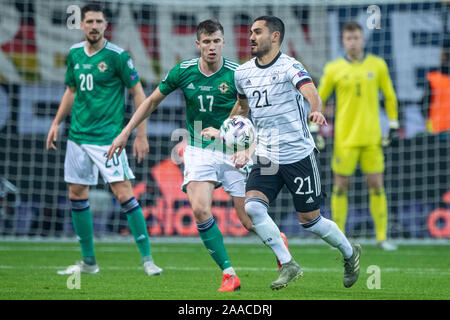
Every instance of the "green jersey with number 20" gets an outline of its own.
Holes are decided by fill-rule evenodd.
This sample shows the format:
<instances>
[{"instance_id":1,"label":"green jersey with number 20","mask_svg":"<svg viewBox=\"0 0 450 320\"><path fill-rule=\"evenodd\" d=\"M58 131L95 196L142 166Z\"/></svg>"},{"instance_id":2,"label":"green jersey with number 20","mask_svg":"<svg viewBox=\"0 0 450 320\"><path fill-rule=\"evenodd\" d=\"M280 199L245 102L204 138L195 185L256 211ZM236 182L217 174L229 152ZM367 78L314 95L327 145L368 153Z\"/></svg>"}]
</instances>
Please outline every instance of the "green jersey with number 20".
<instances>
[{"instance_id":1,"label":"green jersey with number 20","mask_svg":"<svg viewBox=\"0 0 450 320\"><path fill-rule=\"evenodd\" d=\"M236 101L237 92L235 87L234 78L234 71L239 65L227 59L223 58L222 65L219 70L209 76L202 73L199 68L199 58L189 60L185 60L173 68L169 72L159 85L159 88L162 94L167 95L178 88L182 90L184 94L186 102L186 126L191 138L189 144L204 148L212 142L211 140L203 140L200 134L203 129L209 127L219 128L223 122L229 115Z\"/></svg>"},{"instance_id":2,"label":"green jersey with number 20","mask_svg":"<svg viewBox=\"0 0 450 320\"><path fill-rule=\"evenodd\" d=\"M69 133L69 139L79 144L109 145L122 130L125 110L125 87L130 88L137 84L140 80L129 54L121 48L105 40L104 47L92 55L88 55L85 50L86 41L76 44L71 47L67 60L67 70L65 80L66 86L76 87L75 99L73 105L71 123Z\"/></svg>"}]
</instances>

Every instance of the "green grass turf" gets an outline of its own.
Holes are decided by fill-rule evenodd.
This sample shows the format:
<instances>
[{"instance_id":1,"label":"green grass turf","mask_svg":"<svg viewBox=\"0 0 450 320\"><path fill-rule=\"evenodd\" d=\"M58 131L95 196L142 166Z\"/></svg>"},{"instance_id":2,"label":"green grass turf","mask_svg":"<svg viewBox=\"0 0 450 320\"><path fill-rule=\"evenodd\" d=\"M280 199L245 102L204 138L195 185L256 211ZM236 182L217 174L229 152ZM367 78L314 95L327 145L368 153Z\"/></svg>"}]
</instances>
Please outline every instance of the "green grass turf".
<instances>
[{"instance_id":1,"label":"green grass turf","mask_svg":"<svg viewBox=\"0 0 450 320\"><path fill-rule=\"evenodd\" d=\"M69 290L66 284L68 277L55 274L58 269L74 263L80 256L78 243L38 242L0 242L0 299L73 299L192 300L202 299L213 300L256 300L345 299L450 299L450 246L400 246L399 250L391 252L381 251L374 246L363 246L360 277L357 283L351 288L344 288L342 284L343 270L340 253L326 245L290 245L290 250L304 271L303 278L278 291L270 290L269 285L278 275L274 256L269 248L258 244L226 244L230 258L242 282L242 289L237 292L217 293L221 280L221 273L201 243L185 244L181 238L179 244L152 243L152 252L156 263L164 269L163 275L150 277L145 274L141 266L137 247L132 243L96 243L97 262L100 266L100 273L96 275L81 274L81 289ZM367 288L367 280L372 275L366 272L369 265L377 265L381 271L381 289L371 289Z\"/></svg>"}]
</instances>

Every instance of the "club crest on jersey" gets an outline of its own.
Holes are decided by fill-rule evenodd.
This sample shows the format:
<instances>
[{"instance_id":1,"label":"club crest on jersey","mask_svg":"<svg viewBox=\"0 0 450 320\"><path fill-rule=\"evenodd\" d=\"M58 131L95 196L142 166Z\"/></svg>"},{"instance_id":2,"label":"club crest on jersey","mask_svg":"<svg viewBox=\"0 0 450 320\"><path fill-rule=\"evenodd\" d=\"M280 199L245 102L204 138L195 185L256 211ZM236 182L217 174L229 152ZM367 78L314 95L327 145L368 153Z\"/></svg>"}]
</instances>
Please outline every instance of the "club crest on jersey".
<instances>
[{"instance_id":1,"label":"club crest on jersey","mask_svg":"<svg viewBox=\"0 0 450 320\"><path fill-rule=\"evenodd\" d=\"M218 87L221 93L224 94L230 89L229 85L225 82L222 82Z\"/></svg>"},{"instance_id":2,"label":"club crest on jersey","mask_svg":"<svg viewBox=\"0 0 450 320\"><path fill-rule=\"evenodd\" d=\"M101 62L97 65L97 67L100 72L104 72L108 69L108 65L103 61Z\"/></svg>"},{"instance_id":3,"label":"club crest on jersey","mask_svg":"<svg viewBox=\"0 0 450 320\"><path fill-rule=\"evenodd\" d=\"M374 77L374 76L373 72L369 72L368 71L367 76L369 79L373 79Z\"/></svg>"},{"instance_id":4,"label":"club crest on jersey","mask_svg":"<svg viewBox=\"0 0 450 320\"><path fill-rule=\"evenodd\" d=\"M277 82L279 78L279 74L277 73L275 73L270 76L270 81L271 83L275 83Z\"/></svg>"}]
</instances>

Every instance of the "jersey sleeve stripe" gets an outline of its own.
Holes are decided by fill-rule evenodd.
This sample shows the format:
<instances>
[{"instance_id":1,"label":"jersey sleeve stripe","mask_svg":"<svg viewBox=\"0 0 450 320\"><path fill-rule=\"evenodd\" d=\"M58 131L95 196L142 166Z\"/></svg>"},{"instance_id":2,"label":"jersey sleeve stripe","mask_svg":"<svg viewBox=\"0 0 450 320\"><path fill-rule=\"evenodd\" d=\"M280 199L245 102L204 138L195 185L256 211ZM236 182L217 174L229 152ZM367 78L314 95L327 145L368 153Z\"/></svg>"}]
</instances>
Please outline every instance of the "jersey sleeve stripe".
<instances>
[{"instance_id":1,"label":"jersey sleeve stripe","mask_svg":"<svg viewBox=\"0 0 450 320\"><path fill-rule=\"evenodd\" d=\"M70 48L70 50L73 49L77 48L84 47L84 46L86 43L86 41L83 41L72 45Z\"/></svg>"},{"instance_id":2,"label":"jersey sleeve stripe","mask_svg":"<svg viewBox=\"0 0 450 320\"><path fill-rule=\"evenodd\" d=\"M237 68L238 67L230 66L225 64L224 67L231 70L235 71Z\"/></svg>"},{"instance_id":3,"label":"jersey sleeve stripe","mask_svg":"<svg viewBox=\"0 0 450 320\"><path fill-rule=\"evenodd\" d=\"M304 79L297 82L296 87L298 89L299 89L304 85L309 83L313 83L313 81L311 79L307 78L308 79Z\"/></svg>"},{"instance_id":4,"label":"jersey sleeve stripe","mask_svg":"<svg viewBox=\"0 0 450 320\"><path fill-rule=\"evenodd\" d=\"M228 65L236 68L239 67L239 64L234 63L229 61L227 61L226 60L225 65Z\"/></svg>"},{"instance_id":5,"label":"jersey sleeve stripe","mask_svg":"<svg viewBox=\"0 0 450 320\"><path fill-rule=\"evenodd\" d=\"M181 62L180 67L181 68L188 68L188 67L197 65L198 61L198 58L194 58L186 61Z\"/></svg>"},{"instance_id":6,"label":"jersey sleeve stripe","mask_svg":"<svg viewBox=\"0 0 450 320\"><path fill-rule=\"evenodd\" d=\"M188 68L192 66L196 66L197 64L195 63L191 63L193 64L181 64L180 67L181 68L183 69Z\"/></svg>"},{"instance_id":7,"label":"jersey sleeve stripe","mask_svg":"<svg viewBox=\"0 0 450 320\"><path fill-rule=\"evenodd\" d=\"M105 47L105 48L115 52L119 54L120 54L125 50L116 45L109 42L108 42Z\"/></svg>"}]
</instances>

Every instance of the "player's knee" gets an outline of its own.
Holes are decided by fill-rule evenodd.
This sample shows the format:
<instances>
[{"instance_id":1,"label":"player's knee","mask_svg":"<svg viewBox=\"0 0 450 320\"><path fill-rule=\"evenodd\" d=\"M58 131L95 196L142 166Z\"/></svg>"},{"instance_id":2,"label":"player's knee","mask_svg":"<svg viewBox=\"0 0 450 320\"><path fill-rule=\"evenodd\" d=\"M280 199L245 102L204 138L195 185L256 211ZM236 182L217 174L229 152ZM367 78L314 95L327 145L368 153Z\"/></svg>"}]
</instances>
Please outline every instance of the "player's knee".
<instances>
[{"instance_id":1,"label":"player's knee","mask_svg":"<svg viewBox=\"0 0 450 320\"><path fill-rule=\"evenodd\" d=\"M121 182L115 182L110 184L112 190L119 203L123 203L127 201L133 197L134 196L131 185L129 181L123 181Z\"/></svg>"},{"instance_id":2,"label":"player's knee","mask_svg":"<svg viewBox=\"0 0 450 320\"><path fill-rule=\"evenodd\" d=\"M133 197L129 197L131 196L127 194L119 194L117 195L116 196L116 197L119 203L123 204L124 203L130 200Z\"/></svg>"},{"instance_id":3,"label":"player's knee","mask_svg":"<svg viewBox=\"0 0 450 320\"><path fill-rule=\"evenodd\" d=\"M69 186L69 199L77 200L82 199L87 199L89 195L89 188L88 186L80 185L76 185L72 184L70 185Z\"/></svg>"},{"instance_id":4,"label":"player's knee","mask_svg":"<svg viewBox=\"0 0 450 320\"><path fill-rule=\"evenodd\" d=\"M369 194L372 195L377 196L381 196L385 194L384 188L382 187L379 187L375 188L370 188L369 190Z\"/></svg>"},{"instance_id":5,"label":"player's knee","mask_svg":"<svg viewBox=\"0 0 450 320\"><path fill-rule=\"evenodd\" d=\"M383 190L383 181L380 179L368 179L368 188L371 190L376 190L378 191Z\"/></svg>"},{"instance_id":6,"label":"player's knee","mask_svg":"<svg viewBox=\"0 0 450 320\"><path fill-rule=\"evenodd\" d=\"M337 186L334 186L333 189L333 195L340 197L343 196L347 196L348 192L348 188L341 188Z\"/></svg>"},{"instance_id":7,"label":"player's knee","mask_svg":"<svg viewBox=\"0 0 450 320\"><path fill-rule=\"evenodd\" d=\"M307 225L313 223L314 221L318 221L319 217L321 216L320 213L320 209L305 213L297 212L297 213L299 220L302 225L306 224Z\"/></svg>"},{"instance_id":8,"label":"player's knee","mask_svg":"<svg viewBox=\"0 0 450 320\"><path fill-rule=\"evenodd\" d=\"M349 177L335 174L333 184L333 189L335 188L338 190L343 191L347 191L349 188L350 179Z\"/></svg>"},{"instance_id":9,"label":"player's knee","mask_svg":"<svg viewBox=\"0 0 450 320\"><path fill-rule=\"evenodd\" d=\"M208 207L200 205L197 205L192 207L194 216L197 222L203 222L207 220L211 217L212 214L210 209Z\"/></svg>"}]
</instances>

